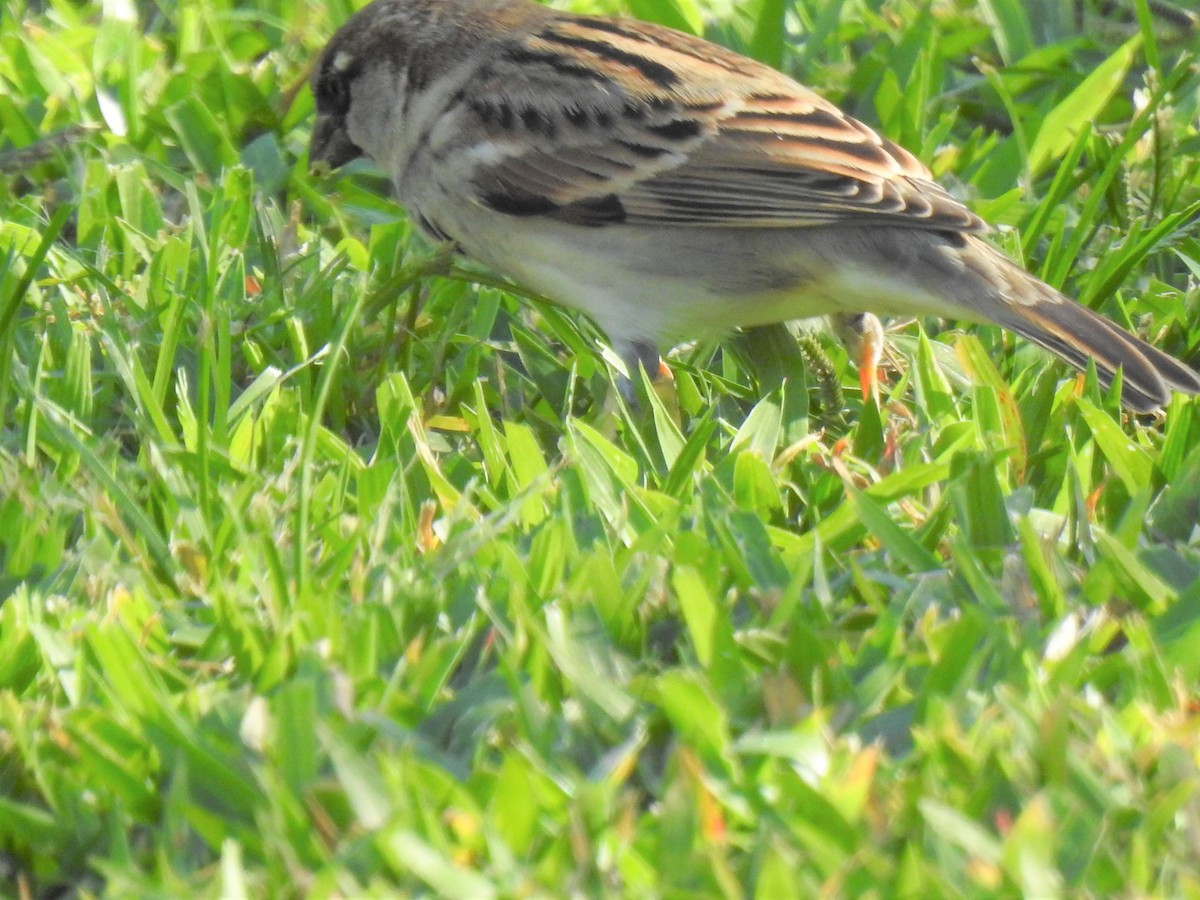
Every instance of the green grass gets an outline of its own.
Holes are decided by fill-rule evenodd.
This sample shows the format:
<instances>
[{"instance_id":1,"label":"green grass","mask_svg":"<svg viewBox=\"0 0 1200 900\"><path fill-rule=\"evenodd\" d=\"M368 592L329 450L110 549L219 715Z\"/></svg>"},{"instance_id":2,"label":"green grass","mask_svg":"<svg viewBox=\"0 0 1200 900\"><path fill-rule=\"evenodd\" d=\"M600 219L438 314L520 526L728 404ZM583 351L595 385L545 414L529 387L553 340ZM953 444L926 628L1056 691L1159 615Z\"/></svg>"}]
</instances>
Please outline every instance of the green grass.
<instances>
[{"instance_id":1,"label":"green grass","mask_svg":"<svg viewBox=\"0 0 1200 900\"><path fill-rule=\"evenodd\" d=\"M789 331L771 328L675 353L678 410L647 394L641 414L613 405L613 374L588 323L516 294L417 241L379 174L362 168L319 184L304 171L311 105L303 70L350 6L311 2L5 3L0 10L0 887L2 896L386 896L1168 896L1200 893L1200 654L1200 403L1178 397L1162 418L1132 420L1095 386L999 330L930 322L894 334L898 365L881 408L862 403L842 349L826 342L829 374ZM1068 0L721 4L635 0L633 13L696 29L785 68L914 150L1000 231L996 240L1046 278L1196 366L1200 356L1200 36L1136 0L1125 18Z\"/></svg>"}]
</instances>

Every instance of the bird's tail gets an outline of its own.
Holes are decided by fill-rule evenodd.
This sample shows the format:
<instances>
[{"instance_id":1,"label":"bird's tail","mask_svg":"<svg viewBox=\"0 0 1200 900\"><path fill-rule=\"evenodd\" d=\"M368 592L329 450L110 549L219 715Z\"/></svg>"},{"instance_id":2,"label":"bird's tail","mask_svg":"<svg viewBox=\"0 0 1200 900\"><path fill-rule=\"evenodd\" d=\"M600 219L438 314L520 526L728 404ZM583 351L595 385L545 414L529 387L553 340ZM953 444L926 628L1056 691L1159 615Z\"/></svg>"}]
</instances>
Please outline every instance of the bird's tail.
<instances>
[{"instance_id":1,"label":"bird's tail","mask_svg":"<svg viewBox=\"0 0 1200 900\"><path fill-rule=\"evenodd\" d=\"M983 304L972 304L983 317L1026 338L1082 370L1093 360L1101 383L1106 387L1111 385L1119 368L1122 373L1122 404L1137 412L1151 412L1167 404L1173 391L1189 394L1200 394L1200 375L1188 366L1129 333L1108 319L1072 300L1023 270L998 251L978 238L971 237L965 266L981 275L994 286L1002 286L1000 298Z\"/></svg>"}]
</instances>

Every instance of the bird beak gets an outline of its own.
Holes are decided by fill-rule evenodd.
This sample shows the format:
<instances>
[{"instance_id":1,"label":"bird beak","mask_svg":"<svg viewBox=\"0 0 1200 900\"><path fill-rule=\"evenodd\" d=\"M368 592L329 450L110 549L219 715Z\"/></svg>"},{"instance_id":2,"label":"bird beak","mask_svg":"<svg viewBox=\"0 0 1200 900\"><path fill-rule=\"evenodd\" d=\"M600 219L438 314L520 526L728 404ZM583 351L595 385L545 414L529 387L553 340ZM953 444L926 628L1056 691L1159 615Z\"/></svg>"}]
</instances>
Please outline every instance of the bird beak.
<instances>
[{"instance_id":1,"label":"bird beak","mask_svg":"<svg viewBox=\"0 0 1200 900\"><path fill-rule=\"evenodd\" d=\"M352 142L347 133L343 119L326 116L318 116L313 129L309 152L310 170L318 174L338 168L364 155L362 150Z\"/></svg>"}]
</instances>

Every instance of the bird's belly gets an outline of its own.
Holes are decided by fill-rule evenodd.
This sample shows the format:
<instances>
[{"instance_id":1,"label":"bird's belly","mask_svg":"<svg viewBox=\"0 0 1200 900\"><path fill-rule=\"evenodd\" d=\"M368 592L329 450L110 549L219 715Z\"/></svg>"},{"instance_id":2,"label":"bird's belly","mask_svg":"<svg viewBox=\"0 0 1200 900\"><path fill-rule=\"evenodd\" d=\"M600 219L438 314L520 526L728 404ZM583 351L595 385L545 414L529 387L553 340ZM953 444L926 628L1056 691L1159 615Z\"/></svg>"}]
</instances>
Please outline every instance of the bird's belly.
<instances>
[{"instance_id":1,"label":"bird's belly","mask_svg":"<svg viewBox=\"0 0 1200 900\"><path fill-rule=\"evenodd\" d=\"M473 228L454 223L465 252L501 273L556 302L588 313L613 339L628 338L662 343L714 336L739 328L837 313L870 311L882 314L938 313L953 315L959 311L873 263L867 255L858 260L835 240L813 240L818 229L743 229L612 227L588 228L539 219L506 219L503 228Z\"/></svg>"}]
</instances>

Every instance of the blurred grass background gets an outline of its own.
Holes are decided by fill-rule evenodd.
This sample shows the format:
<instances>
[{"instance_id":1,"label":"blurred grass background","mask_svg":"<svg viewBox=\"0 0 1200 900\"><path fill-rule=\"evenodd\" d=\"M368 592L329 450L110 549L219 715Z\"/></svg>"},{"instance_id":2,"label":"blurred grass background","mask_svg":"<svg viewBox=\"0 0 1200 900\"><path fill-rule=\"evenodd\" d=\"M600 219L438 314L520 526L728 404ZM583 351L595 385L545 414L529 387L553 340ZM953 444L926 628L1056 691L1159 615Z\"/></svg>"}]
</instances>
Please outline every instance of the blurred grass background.
<instances>
[{"instance_id":1,"label":"blurred grass background","mask_svg":"<svg viewBox=\"0 0 1200 900\"><path fill-rule=\"evenodd\" d=\"M930 321L900 327L883 404L863 403L843 349L770 328L676 351L677 410L648 394L640 414L611 402L614 380L593 327L416 242L382 175L361 164L322 184L308 177L305 155L312 108L305 69L352 5L294 0L1 3L0 38L0 894L13 897L192 896L1177 896L1200 894L1200 654L1200 406L1179 397L1162 417L1133 421L1094 384L997 330ZM578 0L576 11L624 12L704 34L788 71L918 153L955 192L1000 228L995 239L1037 273L1195 366L1200 362L1200 42L1196 15L1176 5L1058 0L758 0Z\"/></svg>"}]
</instances>

